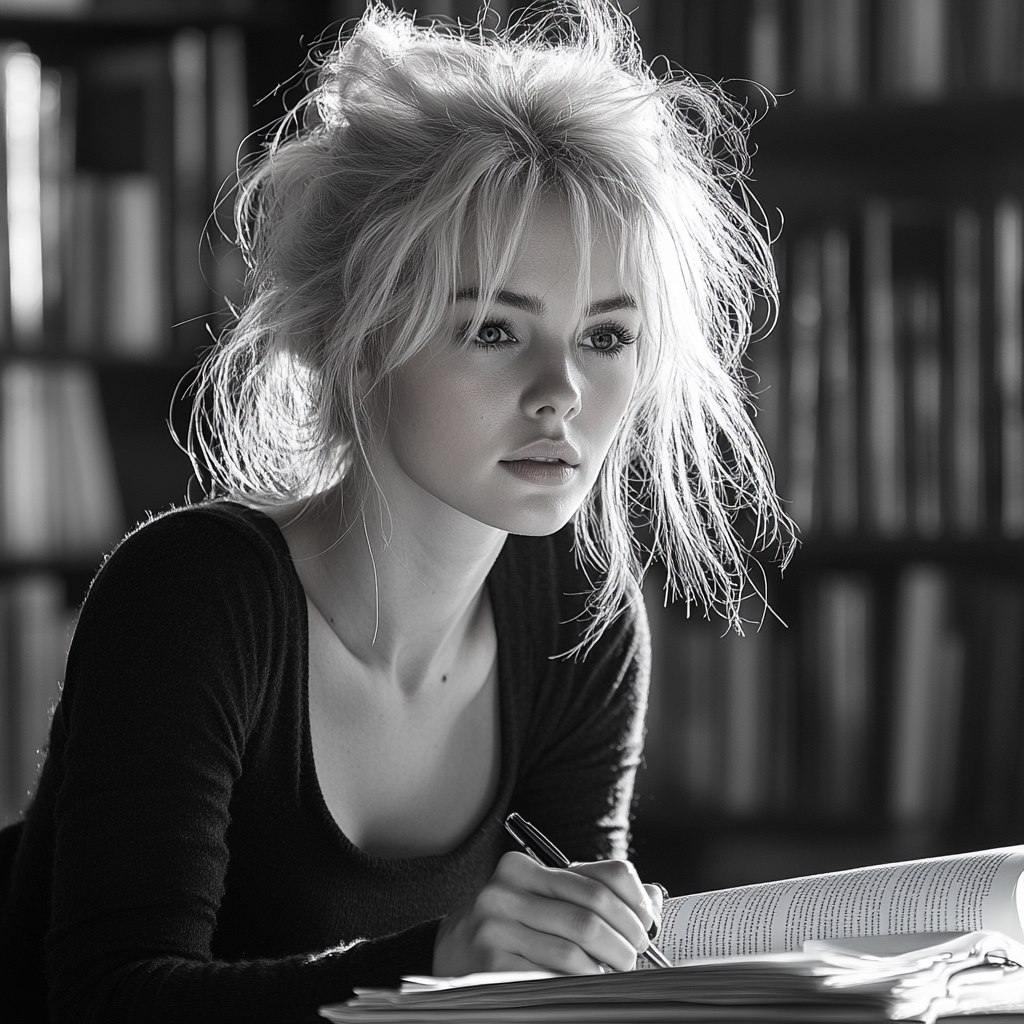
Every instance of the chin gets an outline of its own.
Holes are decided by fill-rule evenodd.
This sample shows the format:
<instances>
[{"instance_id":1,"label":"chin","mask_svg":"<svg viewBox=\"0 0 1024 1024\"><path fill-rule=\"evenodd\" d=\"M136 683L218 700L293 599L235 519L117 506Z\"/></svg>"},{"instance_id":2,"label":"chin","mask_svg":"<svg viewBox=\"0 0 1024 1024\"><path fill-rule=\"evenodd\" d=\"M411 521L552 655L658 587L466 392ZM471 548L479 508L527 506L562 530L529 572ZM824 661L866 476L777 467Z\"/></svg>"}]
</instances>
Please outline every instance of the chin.
<instances>
[{"instance_id":1,"label":"chin","mask_svg":"<svg viewBox=\"0 0 1024 1024\"><path fill-rule=\"evenodd\" d=\"M547 536L558 532L572 519L579 507L580 502L562 502L554 503L548 502L546 508L505 508L481 520L494 527L510 534L524 536Z\"/></svg>"}]
</instances>

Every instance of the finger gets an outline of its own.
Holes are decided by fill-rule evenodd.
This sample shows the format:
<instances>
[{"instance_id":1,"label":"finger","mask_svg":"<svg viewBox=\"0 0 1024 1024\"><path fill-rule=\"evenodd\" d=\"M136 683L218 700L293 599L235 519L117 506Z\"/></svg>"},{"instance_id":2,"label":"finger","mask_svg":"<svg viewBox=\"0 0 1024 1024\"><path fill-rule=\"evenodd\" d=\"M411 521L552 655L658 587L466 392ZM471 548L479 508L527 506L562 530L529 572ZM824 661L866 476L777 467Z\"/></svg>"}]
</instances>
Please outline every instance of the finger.
<instances>
[{"instance_id":1,"label":"finger","mask_svg":"<svg viewBox=\"0 0 1024 1024\"><path fill-rule=\"evenodd\" d=\"M543 867L532 862L525 864L510 862L500 866L492 881L479 892L475 902L482 928L486 933L482 943L486 946L508 948L501 931L503 926L519 923L531 929L574 944L595 960L622 971L634 969L638 942L645 949L648 941L637 919L605 885L567 870ZM631 935L622 935L621 927L631 928ZM618 926L607 918L617 916L621 920ZM527 956L533 955L527 949L519 952Z\"/></svg>"},{"instance_id":2,"label":"finger","mask_svg":"<svg viewBox=\"0 0 1024 1024\"><path fill-rule=\"evenodd\" d=\"M574 864L569 870L600 882L613 892L638 920L641 930L645 936L657 918L650 896L641 882L632 864L623 860L610 860L608 861Z\"/></svg>"},{"instance_id":3,"label":"finger","mask_svg":"<svg viewBox=\"0 0 1024 1024\"><path fill-rule=\"evenodd\" d=\"M598 929L591 917L603 923L609 931L623 942L632 956L649 945L646 929L637 916L605 883L579 872L568 869L540 868L540 872L529 879L529 886L523 886L523 890L553 902L570 905L576 915L573 919L574 931L567 933L561 929L557 932L578 941L581 933L590 941L603 940L607 933ZM608 948L607 944L595 949L584 941L585 948L594 956L619 970L632 969L620 963L620 958L611 959L604 953Z\"/></svg>"},{"instance_id":4,"label":"finger","mask_svg":"<svg viewBox=\"0 0 1024 1024\"><path fill-rule=\"evenodd\" d=\"M489 890L487 897L519 891L574 905L601 918L613 932L624 938L629 948L627 963L621 946L609 944L608 933L600 932L585 918L574 922L575 931L566 933L563 926L555 932L576 941L583 935L582 943L589 953L618 970L630 970L635 962L635 955L649 946L648 929L654 920L653 908L642 909L647 924L619 897L612 884L642 906L650 901L631 864L625 861L612 861L577 864L568 869L544 867L526 855L513 851L502 856L494 875L500 886ZM506 909L501 916L517 917Z\"/></svg>"},{"instance_id":5,"label":"finger","mask_svg":"<svg viewBox=\"0 0 1024 1024\"><path fill-rule=\"evenodd\" d=\"M583 968L570 957L570 951L565 943L577 947L596 962L605 963L620 971L632 970L635 965L637 950L630 942L590 907L551 894L565 890L564 880L556 878L546 894L541 895L502 884L487 886L477 900L481 912L480 941L484 946L512 949L530 958L534 955L531 947L512 947L503 932L521 926L548 937L554 945L546 952L545 966L578 974ZM555 869L544 869L555 874L566 875L571 886L594 886L598 884Z\"/></svg>"},{"instance_id":6,"label":"finger","mask_svg":"<svg viewBox=\"0 0 1024 1024\"><path fill-rule=\"evenodd\" d=\"M660 930L664 909L664 898L666 894L664 887L657 883L645 883L644 888L650 898L655 916L655 920L648 932L649 937L653 940Z\"/></svg>"},{"instance_id":7,"label":"finger","mask_svg":"<svg viewBox=\"0 0 1024 1024\"><path fill-rule=\"evenodd\" d=\"M504 971L514 971L519 972L526 971L551 970L551 968L545 967L534 962L526 958L510 952L505 952L500 958L496 958L501 962L491 970Z\"/></svg>"},{"instance_id":8,"label":"finger","mask_svg":"<svg viewBox=\"0 0 1024 1024\"><path fill-rule=\"evenodd\" d=\"M500 949L490 950L477 970L484 972L531 972L540 970L551 971L556 969L545 965L539 964L514 952Z\"/></svg>"},{"instance_id":9,"label":"finger","mask_svg":"<svg viewBox=\"0 0 1024 1024\"><path fill-rule=\"evenodd\" d=\"M564 912L568 905L562 904L563 913L551 913L556 901L532 898L538 904L548 904L547 907L533 906L533 913L523 916L531 919L506 923L504 944L508 951L531 962L531 969L550 970L568 974L592 974L605 973L604 963L624 971L635 968L635 952L615 933L608 929L606 934L597 934L608 926L602 921L595 928L595 939L577 933L575 938L567 936L560 931L566 923ZM570 924L569 930L579 932L587 929L577 929Z\"/></svg>"}]
</instances>

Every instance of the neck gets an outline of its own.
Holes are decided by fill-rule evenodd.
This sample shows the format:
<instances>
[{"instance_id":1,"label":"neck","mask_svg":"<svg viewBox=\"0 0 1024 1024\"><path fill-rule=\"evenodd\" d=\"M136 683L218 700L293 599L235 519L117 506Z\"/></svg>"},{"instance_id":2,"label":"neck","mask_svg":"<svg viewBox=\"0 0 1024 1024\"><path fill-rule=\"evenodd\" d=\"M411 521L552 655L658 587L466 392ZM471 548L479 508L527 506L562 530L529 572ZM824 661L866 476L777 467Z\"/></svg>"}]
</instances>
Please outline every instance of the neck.
<instances>
[{"instance_id":1,"label":"neck","mask_svg":"<svg viewBox=\"0 0 1024 1024\"><path fill-rule=\"evenodd\" d=\"M361 510L346 516L345 494L338 490L298 517L281 521L307 596L349 650L364 666L405 689L415 689L447 672L446 664L482 626L481 619L487 607L485 582L507 535L450 509L426 522L396 513L390 520L380 499L371 494Z\"/></svg>"}]
</instances>

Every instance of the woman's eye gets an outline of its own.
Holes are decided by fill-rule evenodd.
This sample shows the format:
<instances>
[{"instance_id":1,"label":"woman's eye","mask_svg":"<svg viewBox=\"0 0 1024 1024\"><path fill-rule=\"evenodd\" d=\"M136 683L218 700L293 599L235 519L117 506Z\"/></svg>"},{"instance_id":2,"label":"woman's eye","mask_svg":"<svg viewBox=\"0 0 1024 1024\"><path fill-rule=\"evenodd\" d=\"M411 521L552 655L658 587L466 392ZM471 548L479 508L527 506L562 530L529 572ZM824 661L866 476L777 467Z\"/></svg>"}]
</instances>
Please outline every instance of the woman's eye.
<instances>
[{"instance_id":1,"label":"woman's eye","mask_svg":"<svg viewBox=\"0 0 1024 1024\"><path fill-rule=\"evenodd\" d=\"M602 354L609 355L617 354L636 340L633 334L623 327L601 327L587 336L588 345L583 346Z\"/></svg>"},{"instance_id":2,"label":"woman's eye","mask_svg":"<svg viewBox=\"0 0 1024 1024\"><path fill-rule=\"evenodd\" d=\"M614 348L618 342L618 337L615 333L608 331L603 331L590 336L592 347L599 350L604 351Z\"/></svg>"},{"instance_id":3,"label":"woman's eye","mask_svg":"<svg viewBox=\"0 0 1024 1024\"><path fill-rule=\"evenodd\" d=\"M484 323L474 336L474 342L481 347L492 347L509 343L516 340L503 325L495 323Z\"/></svg>"}]
</instances>

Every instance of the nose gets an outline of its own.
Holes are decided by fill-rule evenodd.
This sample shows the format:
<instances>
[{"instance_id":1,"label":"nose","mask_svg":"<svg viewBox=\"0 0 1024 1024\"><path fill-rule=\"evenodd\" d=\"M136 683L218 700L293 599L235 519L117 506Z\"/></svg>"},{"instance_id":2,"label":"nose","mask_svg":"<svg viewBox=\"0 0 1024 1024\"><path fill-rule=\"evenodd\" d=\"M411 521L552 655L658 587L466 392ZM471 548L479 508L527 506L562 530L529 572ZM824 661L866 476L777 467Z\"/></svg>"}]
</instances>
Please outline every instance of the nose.
<instances>
[{"instance_id":1,"label":"nose","mask_svg":"<svg viewBox=\"0 0 1024 1024\"><path fill-rule=\"evenodd\" d=\"M569 354L547 352L532 361L530 378L522 394L521 405L523 412L531 418L560 420L572 420L581 410L581 389L577 378L578 370Z\"/></svg>"}]
</instances>

